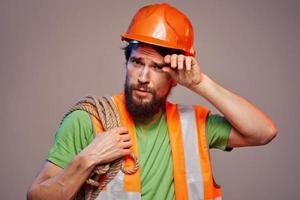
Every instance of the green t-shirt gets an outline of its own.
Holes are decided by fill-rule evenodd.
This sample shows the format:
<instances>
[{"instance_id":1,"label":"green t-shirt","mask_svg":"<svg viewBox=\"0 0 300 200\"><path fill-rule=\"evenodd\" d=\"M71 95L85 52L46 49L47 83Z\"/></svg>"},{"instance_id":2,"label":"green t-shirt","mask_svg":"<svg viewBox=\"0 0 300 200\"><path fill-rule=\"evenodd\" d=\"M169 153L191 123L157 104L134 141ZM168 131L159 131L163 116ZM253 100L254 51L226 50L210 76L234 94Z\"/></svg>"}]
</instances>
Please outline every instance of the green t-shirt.
<instances>
[{"instance_id":1,"label":"green t-shirt","mask_svg":"<svg viewBox=\"0 0 300 200\"><path fill-rule=\"evenodd\" d=\"M165 113L163 113L159 119L149 126L145 127L136 122L135 123L137 133L139 154L141 173L142 197L143 200L150 199L174 199L173 168L171 153L171 147L170 147ZM93 126L89 114L84 111L74 111L66 117L56 133L54 145L53 145L48 154L47 160L62 168L63 168L83 149L93 140ZM219 115L209 115L206 122L207 124L207 137L209 147L224 150L226 149L231 126L225 118ZM156 134L158 129L160 134Z\"/></svg>"},{"instance_id":2,"label":"green t-shirt","mask_svg":"<svg viewBox=\"0 0 300 200\"><path fill-rule=\"evenodd\" d=\"M141 181L142 189L141 194L143 200L161 199L168 200L173 200L175 193L173 179L173 164L172 160L170 143L168 133L166 117L165 113L163 113L160 118L150 125L146 125L139 124L136 120L135 122L137 137L138 144L139 158L141 170Z\"/></svg>"}]
</instances>

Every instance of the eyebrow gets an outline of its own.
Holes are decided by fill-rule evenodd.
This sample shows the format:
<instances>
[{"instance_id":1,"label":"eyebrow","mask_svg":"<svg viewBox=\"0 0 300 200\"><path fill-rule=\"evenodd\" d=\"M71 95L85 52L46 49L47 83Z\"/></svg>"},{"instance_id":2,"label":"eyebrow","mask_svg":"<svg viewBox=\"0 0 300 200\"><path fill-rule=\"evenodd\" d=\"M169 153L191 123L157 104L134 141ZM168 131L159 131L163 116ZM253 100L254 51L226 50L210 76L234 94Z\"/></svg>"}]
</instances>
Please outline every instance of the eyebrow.
<instances>
[{"instance_id":1,"label":"eyebrow","mask_svg":"<svg viewBox=\"0 0 300 200\"><path fill-rule=\"evenodd\" d=\"M130 59L130 61L136 61L143 62L143 59L141 58L132 56Z\"/></svg>"},{"instance_id":2,"label":"eyebrow","mask_svg":"<svg viewBox=\"0 0 300 200\"><path fill-rule=\"evenodd\" d=\"M165 63L160 63L162 64L156 63L152 64L156 67L161 68L169 66L169 64Z\"/></svg>"},{"instance_id":3,"label":"eyebrow","mask_svg":"<svg viewBox=\"0 0 300 200\"><path fill-rule=\"evenodd\" d=\"M163 63L159 63L153 62L153 64L152 65L156 67L161 68L169 66L171 64ZM144 63L142 58L133 56L130 58L130 61L140 61L138 62Z\"/></svg>"}]
</instances>

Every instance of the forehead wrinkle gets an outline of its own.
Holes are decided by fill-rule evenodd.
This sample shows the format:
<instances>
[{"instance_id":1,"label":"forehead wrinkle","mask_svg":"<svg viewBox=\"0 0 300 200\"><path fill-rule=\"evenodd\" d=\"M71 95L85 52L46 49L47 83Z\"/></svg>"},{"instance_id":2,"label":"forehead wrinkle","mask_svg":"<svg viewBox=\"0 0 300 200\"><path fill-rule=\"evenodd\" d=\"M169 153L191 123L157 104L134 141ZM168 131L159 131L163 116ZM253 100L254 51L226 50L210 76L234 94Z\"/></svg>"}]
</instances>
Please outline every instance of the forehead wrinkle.
<instances>
[{"instance_id":1,"label":"forehead wrinkle","mask_svg":"<svg viewBox=\"0 0 300 200\"><path fill-rule=\"evenodd\" d=\"M134 51L134 55L132 55L136 58L142 59L144 62L145 60L142 55L144 55L152 57L153 55L153 57L154 58L150 58L152 66L153 65L160 65L164 64L163 59L163 58L155 49L147 47L145 47L141 46L143 47L139 47ZM153 60L158 60L156 59L160 59L163 61L161 62L157 62ZM137 55L137 54L141 54L141 55Z\"/></svg>"}]
</instances>

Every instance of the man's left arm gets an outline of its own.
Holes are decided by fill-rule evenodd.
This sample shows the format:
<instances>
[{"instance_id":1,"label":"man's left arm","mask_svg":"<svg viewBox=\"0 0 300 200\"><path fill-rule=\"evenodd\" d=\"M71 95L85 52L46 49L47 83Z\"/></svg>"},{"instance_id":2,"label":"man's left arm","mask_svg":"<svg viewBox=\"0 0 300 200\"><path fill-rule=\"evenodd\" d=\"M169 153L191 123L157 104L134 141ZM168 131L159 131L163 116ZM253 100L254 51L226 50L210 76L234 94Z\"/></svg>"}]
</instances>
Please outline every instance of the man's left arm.
<instances>
[{"instance_id":1,"label":"man's left arm","mask_svg":"<svg viewBox=\"0 0 300 200\"><path fill-rule=\"evenodd\" d=\"M226 89L208 77L208 76L201 72L201 69L195 58L181 55L173 55L168 55L164 58L165 62L170 64L170 67L164 67L164 71L170 74L173 79L179 84L186 87L195 92L207 100L217 108L222 113L232 126L228 142L228 148L235 147L263 145L271 141L277 135L277 129L271 119L254 105L238 95Z\"/></svg>"}]
</instances>

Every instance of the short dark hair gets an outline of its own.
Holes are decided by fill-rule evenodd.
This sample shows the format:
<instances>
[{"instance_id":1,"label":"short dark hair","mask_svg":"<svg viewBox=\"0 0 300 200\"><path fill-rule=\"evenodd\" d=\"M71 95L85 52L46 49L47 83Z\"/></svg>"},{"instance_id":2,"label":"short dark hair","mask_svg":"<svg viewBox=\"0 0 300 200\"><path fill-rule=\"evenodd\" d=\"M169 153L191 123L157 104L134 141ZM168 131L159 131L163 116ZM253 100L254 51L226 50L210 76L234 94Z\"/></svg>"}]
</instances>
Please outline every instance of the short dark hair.
<instances>
[{"instance_id":1,"label":"short dark hair","mask_svg":"<svg viewBox=\"0 0 300 200\"><path fill-rule=\"evenodd\" d=\"M122 48L124 51L125 58L127 63L129 58L130 58L132 51L136 50L139 46L146 45L151 45L160 55L164 57L165 56L169 54L169 55L176 54L181 55L179 54L184 54L184 51L176 49L168 48L155 45L153 45L136 41L130 41L126 46Z\"/></svg>"}]
</instances>

